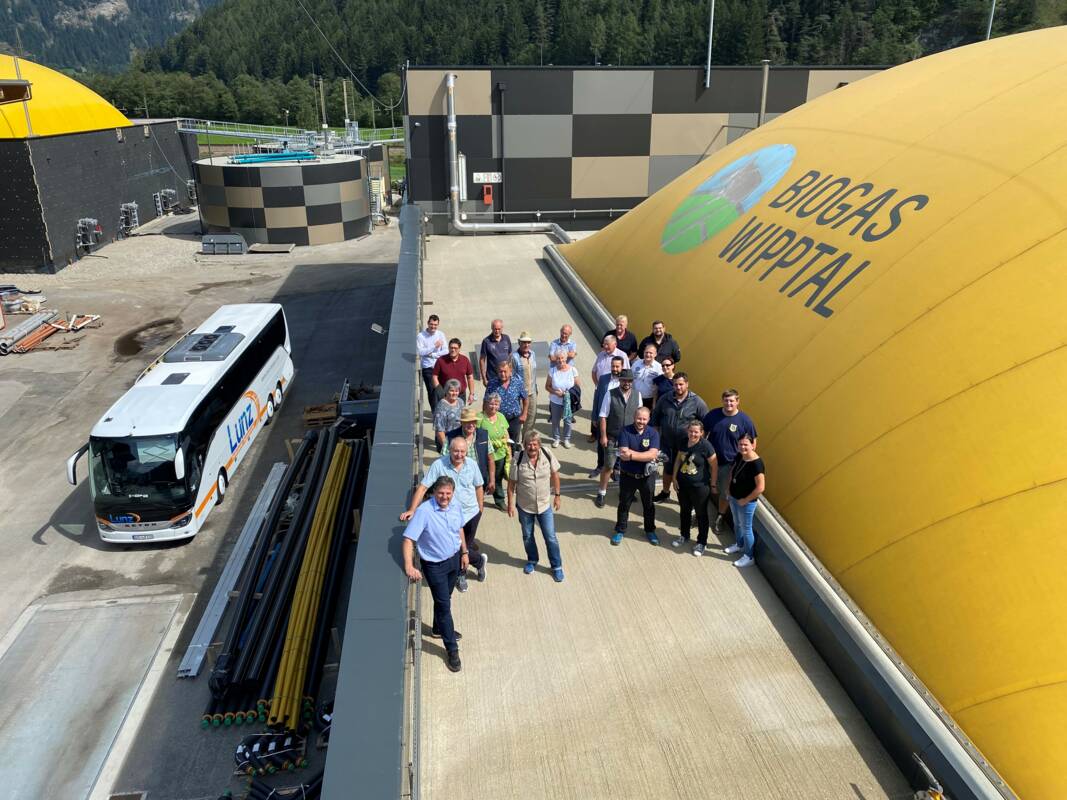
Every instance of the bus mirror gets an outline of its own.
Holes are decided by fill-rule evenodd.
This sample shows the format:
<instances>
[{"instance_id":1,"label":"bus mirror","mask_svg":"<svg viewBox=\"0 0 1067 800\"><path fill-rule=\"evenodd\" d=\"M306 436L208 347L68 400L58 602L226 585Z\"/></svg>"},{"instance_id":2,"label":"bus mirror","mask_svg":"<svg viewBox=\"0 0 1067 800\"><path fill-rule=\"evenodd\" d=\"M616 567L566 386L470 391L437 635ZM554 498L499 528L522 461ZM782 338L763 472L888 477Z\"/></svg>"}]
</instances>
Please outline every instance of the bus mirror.
<instances>
[{"instance_id":1,"label":"bus mirror","mask_svg":"<svg viewBox=\"0 0 1067 800\"><path fill-rule=\"evenodd\" d=\"M183 452L181 448L178 448L175 453L174 464L175 476L177 480L183 480L185 476L185 466Z\"/></svg>"},{"instance_id":2,"label":"bus mirror","mask_svg":"<svg viewBox=\"0 0 1067 800\"><path fill-rule=\"evenodd\" d=\"M66 464L68 481L72 486L77 486L76 466L79 459L87 452L89 446L87 442L67 460Z\"/></svg>"}]
</instances>

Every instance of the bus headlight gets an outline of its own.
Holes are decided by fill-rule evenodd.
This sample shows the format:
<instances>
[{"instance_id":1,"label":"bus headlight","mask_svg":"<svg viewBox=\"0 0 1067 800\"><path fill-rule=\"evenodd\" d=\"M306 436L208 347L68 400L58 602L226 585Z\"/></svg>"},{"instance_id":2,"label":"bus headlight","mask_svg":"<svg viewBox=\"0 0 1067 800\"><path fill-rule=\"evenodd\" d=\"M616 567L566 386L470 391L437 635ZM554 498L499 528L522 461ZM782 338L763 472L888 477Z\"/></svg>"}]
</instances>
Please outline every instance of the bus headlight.
<instances>
[{"instance_id":1,"label":"bus headlight","mask_svg":"<svg viewBox=\"0 0 1067 800\"><path fill-rule=\"evenodd\" d=\"M102 520L98 519L97 521L99 530L103 532L114 532L115 529L109 524Z\"/></svg>"},{"instance_id":2,"label":"bus headlight","mask_svg":"<svg viewBox=\"0 0 1067 800\"><path fill-rule=\"evenodd\" d=\"M169 527L173 529L180 528L187 526L191 522L192 518L192 511L173 522Z\"/></svg>"}]
</instances>

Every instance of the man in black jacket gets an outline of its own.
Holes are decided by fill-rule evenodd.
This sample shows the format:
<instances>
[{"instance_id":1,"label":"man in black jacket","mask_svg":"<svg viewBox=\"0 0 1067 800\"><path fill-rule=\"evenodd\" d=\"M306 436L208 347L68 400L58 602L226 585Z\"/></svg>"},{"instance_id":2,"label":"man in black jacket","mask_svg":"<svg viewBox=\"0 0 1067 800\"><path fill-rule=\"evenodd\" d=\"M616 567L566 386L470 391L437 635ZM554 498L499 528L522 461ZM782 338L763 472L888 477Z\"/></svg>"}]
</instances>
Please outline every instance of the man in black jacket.
<instances>
[{"instance_id":1,"label":"man in black jacket","mask_svg":"<svg viewBox=\"0 0 1067 800\"><path fill-rule=\"evenodd\" d=\"M677 365L681 360L681 353L678 345L671 335L665 331L664 323L660 320L655 320L652 326L652 333L642 340L638 348L638 353L643 353L646 345L651 344L655 345L657 349L656 360L661 363L668 357Z\"/></svg>"},{"instance_id":2,"label":"man in black jacket","mask_svg":"<svg viewBox=\"0 0 1067 800\"><path fill-rule=\"evenodd\" d=\"M659 431L661 440L660 452L664 454L668 465L672 465L676 453L684 447L687 441L687 426L692 420L702 421L708 410L706 402L695 393L689 391L688 376L683 372L676 372L672 382L673 388L672 393L659 398L651 416L651 424ZM669 498L672 481L672 473L669 469L664 471L663 482L663 490L654 498L658 503Z\"/></svg>"}]
</instances>

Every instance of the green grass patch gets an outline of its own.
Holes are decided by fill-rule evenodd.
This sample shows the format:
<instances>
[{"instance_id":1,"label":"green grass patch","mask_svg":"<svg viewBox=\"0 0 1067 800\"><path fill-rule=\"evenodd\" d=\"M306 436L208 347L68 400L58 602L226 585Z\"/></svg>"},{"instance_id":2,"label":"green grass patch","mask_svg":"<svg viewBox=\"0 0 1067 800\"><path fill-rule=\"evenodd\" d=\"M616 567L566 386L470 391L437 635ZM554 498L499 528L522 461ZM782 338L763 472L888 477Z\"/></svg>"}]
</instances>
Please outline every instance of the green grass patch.
<instances>
[{"instance_id":1,"label":"green grass patch","mask_svg":"<svg viewBox=\"0 0 1067 800\"><path fill-rule=\"evenodd\" d=\"M398 180L406 176L406 162L403 157L402 152L398 158L390 156L389 167L390 180Z\"/></svg>"}]
</instances>

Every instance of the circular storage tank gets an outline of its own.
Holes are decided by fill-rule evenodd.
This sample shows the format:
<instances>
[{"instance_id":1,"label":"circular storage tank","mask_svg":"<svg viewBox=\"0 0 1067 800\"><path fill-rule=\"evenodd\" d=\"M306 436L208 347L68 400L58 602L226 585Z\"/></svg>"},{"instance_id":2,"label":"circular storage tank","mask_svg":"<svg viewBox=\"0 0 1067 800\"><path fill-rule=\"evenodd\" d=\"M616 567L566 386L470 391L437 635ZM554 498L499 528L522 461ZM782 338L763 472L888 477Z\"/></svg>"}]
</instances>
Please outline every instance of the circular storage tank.
<instances>
[{"instance_id":1,"label":"circular storage tank","mask_svg":"<svg viewBox=\"0 0 1067 800\"><path fill-rule=\"evenodd\" d=\"M710 156L604 230L560 250L612 313L627 313L638 335L659 317L679 342L693 386L713 406L724 388L736 386L759 431L770 500L1021 798L1067 799L1067 312L1067 27L1010 36L941 53L856 81L783 115Z\"/></svg>"},{"instance_id":2,"label":"circular storage tank","mask_svg":"<svg viewBox=\"0 0 1067 800\"><path fill-rule=\"evenodd\" d=\"M207 233L240 233L248 243L314 245L345 241L368 234L371 229L369 202L363 158L351 155L335 155L308 161L277 161L261 163L235 164L227 157L201 159L193 164L201 219Z\"/></svg>"}]
</instances>

